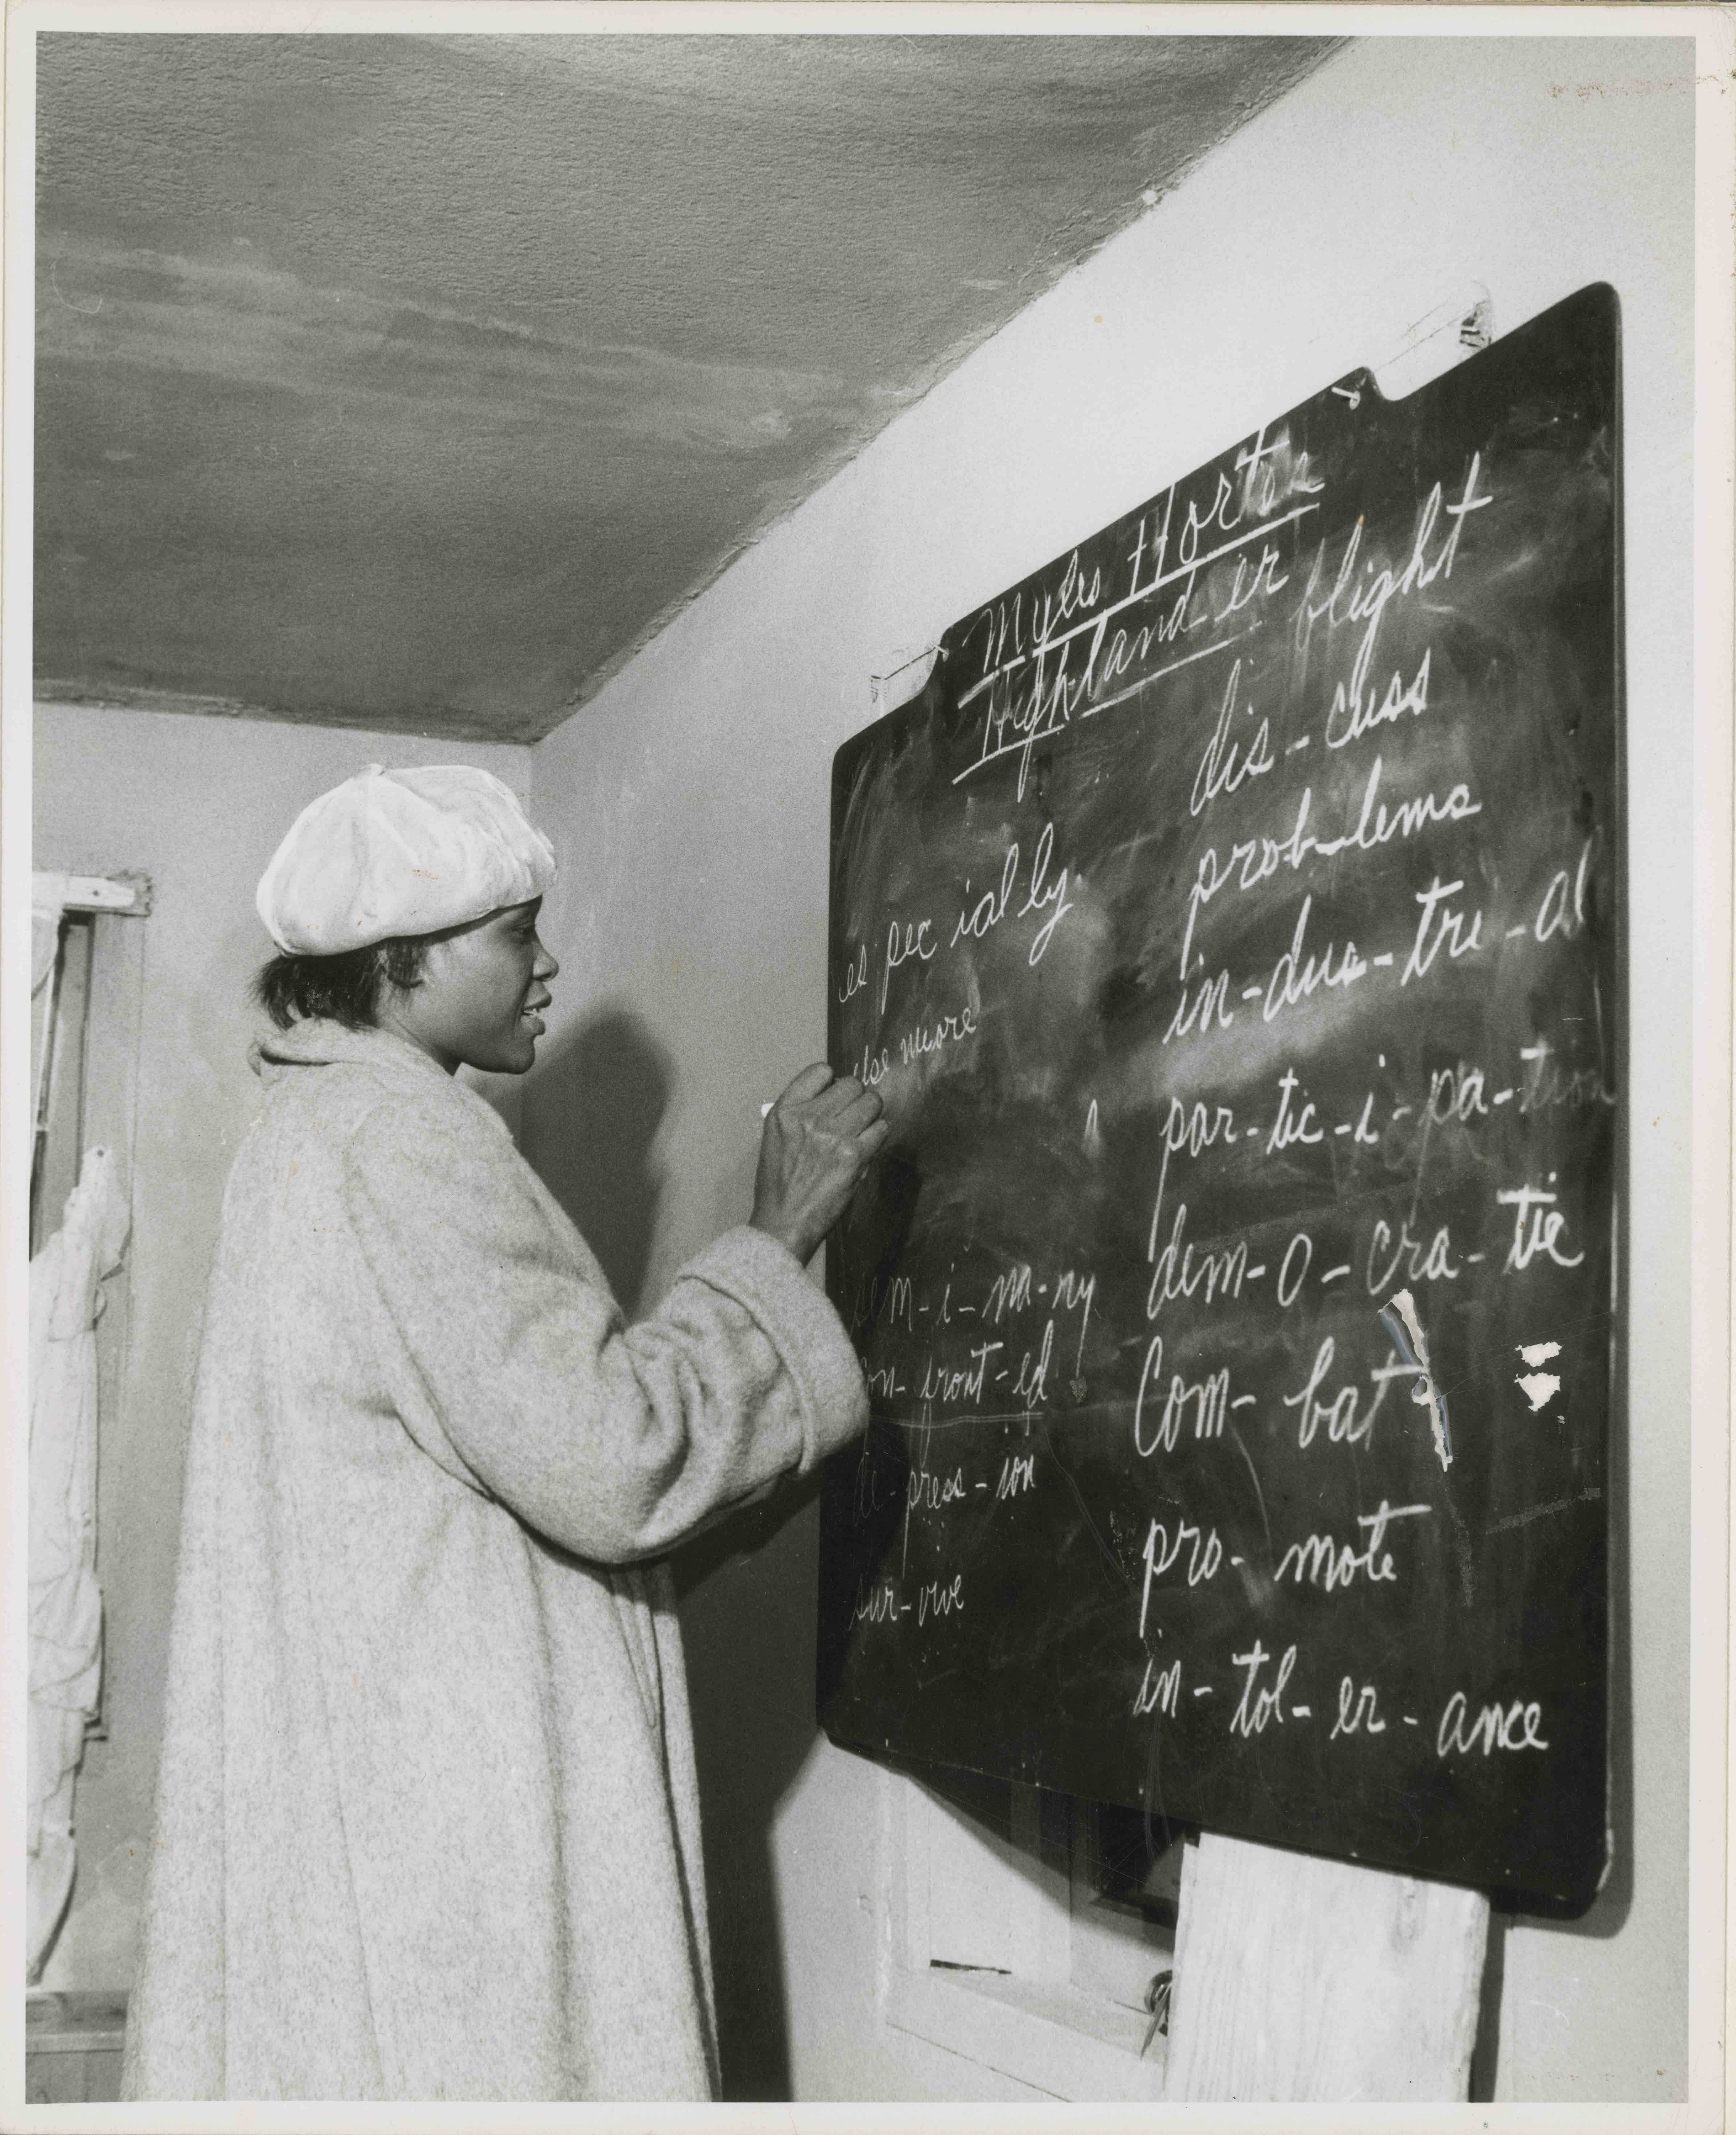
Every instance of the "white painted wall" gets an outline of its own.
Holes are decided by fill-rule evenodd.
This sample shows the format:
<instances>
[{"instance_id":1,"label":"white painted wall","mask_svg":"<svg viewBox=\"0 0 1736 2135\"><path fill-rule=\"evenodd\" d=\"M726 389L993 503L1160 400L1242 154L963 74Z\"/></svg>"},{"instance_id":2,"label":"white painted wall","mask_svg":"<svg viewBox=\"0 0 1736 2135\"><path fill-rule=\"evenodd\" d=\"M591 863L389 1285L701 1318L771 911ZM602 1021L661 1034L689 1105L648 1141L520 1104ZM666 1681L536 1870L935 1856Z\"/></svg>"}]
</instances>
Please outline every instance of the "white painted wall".
<instances>
[{"instance_id":1,"label":"white painted wall","mask_svg":"<svg viewBox=\"0 0 1736 2135\"><path fill-rule=\"evenodd\" d=\"M583 1217L622 1232L617 1266L649 1296L705 1238L748 1208L759 1101L823 1048L829 762L868 714L868 678L921 650L964 611L1359 363L1383 363L1421 316L1482 284L1503 332L1588 281L1613 281L1624 312L1632 942L1632 1486L1633 1794L1628 1863L1579 1930L1518 1925L1506 1939L1497 2095L1526 2099L1668 2099L1683 2094L1685 2059L1689 1057L1692 45L1378 40L1353 47L1218 150L1170 197L1001 332L747 557L536 753L536 792L567 866L549 911L561 1019L527 1094L527 1145ZM808 1502L751 1555L713 1558L687 1607L730 2074L745 2094L828 2098L994 2098L1011 2087L876 2022L873 1770L815 1737L811 1683L815 1518ZM599 1121L620 1150L607 1176L573 1153ZM655 1227L631 1236L633 1198L655 1191Z\"/></svg>"},{"instance_id":2,"label":"white painted wall","mask_svg":"<svg viewBox=\"0 0 1736 2135\"><path fill-rule=\"evenodd\" d=\"M89 1744L76 1796L78 1875L71 1909L43 1981L48 1987L113 1988L130 1983L161 1736L162 1692L187 1427L203 1299L228 1169L258 1101L246 1048L265 1019L247 1000L248 982L273 948L253 908L254 887L278 840L305 803L374 760L399 764L458 761L482 765L528 797L531 764L527 749L180 714L40 704L34 717L34 867L100 874L138 869L152 878L154 906L145 928L138 1105L133 1176L129 1351L119 1413L101 1418L98 1553L105 1603L105 1740Z\"/></svg>"}]
</instances>

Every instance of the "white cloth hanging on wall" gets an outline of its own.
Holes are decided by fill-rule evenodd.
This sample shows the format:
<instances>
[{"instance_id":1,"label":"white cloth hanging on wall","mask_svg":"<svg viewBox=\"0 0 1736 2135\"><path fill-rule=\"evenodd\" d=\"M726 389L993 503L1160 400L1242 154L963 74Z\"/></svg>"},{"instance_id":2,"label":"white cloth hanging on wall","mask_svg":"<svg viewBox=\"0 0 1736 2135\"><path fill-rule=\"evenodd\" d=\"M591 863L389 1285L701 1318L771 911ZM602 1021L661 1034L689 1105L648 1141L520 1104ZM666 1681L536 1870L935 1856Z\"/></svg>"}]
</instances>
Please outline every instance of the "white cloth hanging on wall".
<instances>
[{"instance_id":1,"label":"white cloth hanging on wall","mask_svg":"<svg viewBox=\"0 0 1736 2135\"><path fill-rule=\"evenodd\" d=\"M130 1223L112 1151L92 1147L84 1156L79 1183L67 1200L61 1227L31 1262L28 1615L30 1643L27 1910L27 1977L36 1979L70 1895L74 1871L73 1796L87 1722L95 1714L100 1676L101 1600L96 1575L97 1373L94 1329L102 1308L101 1281L120 1264Z\"/></svg>"}]
</instances>

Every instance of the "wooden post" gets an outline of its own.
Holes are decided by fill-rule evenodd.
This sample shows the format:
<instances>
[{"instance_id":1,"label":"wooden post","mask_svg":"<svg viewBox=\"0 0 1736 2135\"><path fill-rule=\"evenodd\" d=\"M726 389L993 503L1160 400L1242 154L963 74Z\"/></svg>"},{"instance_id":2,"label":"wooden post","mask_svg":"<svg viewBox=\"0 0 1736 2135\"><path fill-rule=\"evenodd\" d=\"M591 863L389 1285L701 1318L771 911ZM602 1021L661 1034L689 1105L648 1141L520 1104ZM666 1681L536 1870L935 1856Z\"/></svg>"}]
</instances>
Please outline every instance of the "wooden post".
<instances>
[{"instance_id":1,"label":"wooden post","mask_svg":"<svg viewBox=\"0 0 1736 2135\"><path fill-rule=\"evenodd\" d=\"M1488 1927L1488 1899L1479 1892L1304 1856L1209 1833L1188 1848L1183 1867L1169 2028L1166 2096L1169 2100L1323 2102L1465 2101L1468 2091Z\"/></svg>"}]
</instances>

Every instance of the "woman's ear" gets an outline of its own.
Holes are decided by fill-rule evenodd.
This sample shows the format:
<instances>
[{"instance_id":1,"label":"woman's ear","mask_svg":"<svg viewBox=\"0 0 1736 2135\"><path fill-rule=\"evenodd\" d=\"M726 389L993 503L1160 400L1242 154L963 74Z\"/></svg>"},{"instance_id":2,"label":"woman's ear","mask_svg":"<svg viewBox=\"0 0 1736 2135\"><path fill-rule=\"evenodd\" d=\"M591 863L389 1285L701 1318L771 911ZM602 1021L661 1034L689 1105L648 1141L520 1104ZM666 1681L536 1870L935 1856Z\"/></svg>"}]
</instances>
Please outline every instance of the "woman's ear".
<instances>
[{"instance_id":1,"label":"woman's ear","mask_svg":"<svg viewBox=\"0 0 1736 2135\"><path fill-rule=\"evenodd\" d=\"M376 1005L391 992L401 994L413 990L422 981L424 966L432 942L418 937L391 937L377 945L376 964Z\"/></svg>"}]
</instances>

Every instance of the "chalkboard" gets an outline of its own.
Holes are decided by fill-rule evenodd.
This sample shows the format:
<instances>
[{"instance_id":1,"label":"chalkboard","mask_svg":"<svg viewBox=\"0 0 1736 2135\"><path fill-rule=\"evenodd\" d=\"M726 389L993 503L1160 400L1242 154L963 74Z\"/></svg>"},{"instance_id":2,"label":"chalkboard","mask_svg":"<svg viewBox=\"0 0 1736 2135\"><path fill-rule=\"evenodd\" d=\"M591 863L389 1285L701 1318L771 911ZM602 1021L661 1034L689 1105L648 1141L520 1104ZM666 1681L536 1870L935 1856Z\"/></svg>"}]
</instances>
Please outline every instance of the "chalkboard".
<instances>
[{"instance_id":1,"label":"chalkboard","mask_svg":"<svg viewBox=\"0 0 1736 2135\"><path fill-rule=\"evenodd\" d=\"M823 1485L818 1687L823 1725L841 1745L1019 1779L1241 1835L1584 1910L1606 1867L1608 1478L1615 1378L1623 1002L1618 303L1591 286L1397 401L1359 370L1276 420L948 629L926 687L838 751L832 785L829 1055L882 1095L894 1131L829 1247L829 1289L860 1350L873 1400L866 1441L831 1462Z\"/></svg>"}]
</instances>

